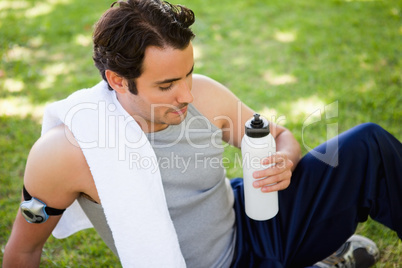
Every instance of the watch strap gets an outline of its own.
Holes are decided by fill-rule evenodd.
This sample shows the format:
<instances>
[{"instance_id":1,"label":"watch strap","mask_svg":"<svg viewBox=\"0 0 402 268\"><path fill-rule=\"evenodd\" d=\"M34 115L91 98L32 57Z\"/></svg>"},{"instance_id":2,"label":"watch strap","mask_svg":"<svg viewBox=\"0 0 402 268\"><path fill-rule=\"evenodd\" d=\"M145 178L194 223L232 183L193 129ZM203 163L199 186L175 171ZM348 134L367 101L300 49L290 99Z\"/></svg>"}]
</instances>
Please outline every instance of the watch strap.
<instances>
[{"instance_id":1,"label":"watch strap","mask_svg":"<svg viewBox=\"0 0 402 268\"><path fill-rule=\"evenodd\" d=\"M58 209L50 207L46 205L45 210L46 213L50 216L55 216L63 214L63 211L64 213L65 209ZM24 185L23 188L23 192L24 200L27 201L32 199L33 197L29 194Z\"/></svg>"}]
</instances>

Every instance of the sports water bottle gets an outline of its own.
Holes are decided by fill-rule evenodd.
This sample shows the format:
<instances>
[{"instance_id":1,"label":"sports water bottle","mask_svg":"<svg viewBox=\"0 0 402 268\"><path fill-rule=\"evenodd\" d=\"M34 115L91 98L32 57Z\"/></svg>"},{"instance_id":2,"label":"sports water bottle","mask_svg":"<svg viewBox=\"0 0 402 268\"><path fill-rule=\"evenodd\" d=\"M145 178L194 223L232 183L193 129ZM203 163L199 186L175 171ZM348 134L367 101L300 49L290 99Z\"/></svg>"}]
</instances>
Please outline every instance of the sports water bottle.
<instances>
[{"instance_id":1,"label":"sports water bottle","mask_svg":"<svg viewBox=\"0 0 402 268\"><path fill-rule=\"evenodd\" d=\"M249 218L260 221L271 219L277 214L279 209L278 204L278 192L263 193L260 188L254 188L253 184L256 180L253 176L253 172L265 169L276 164L262 165L262 159L276 153L276 144L274 138L270 133L268 120L255 113L253 117L245 123L245 134L242 140L241 147L243 162L244 197L245 199L245 212Z\"/></svg>"}]
</instances>

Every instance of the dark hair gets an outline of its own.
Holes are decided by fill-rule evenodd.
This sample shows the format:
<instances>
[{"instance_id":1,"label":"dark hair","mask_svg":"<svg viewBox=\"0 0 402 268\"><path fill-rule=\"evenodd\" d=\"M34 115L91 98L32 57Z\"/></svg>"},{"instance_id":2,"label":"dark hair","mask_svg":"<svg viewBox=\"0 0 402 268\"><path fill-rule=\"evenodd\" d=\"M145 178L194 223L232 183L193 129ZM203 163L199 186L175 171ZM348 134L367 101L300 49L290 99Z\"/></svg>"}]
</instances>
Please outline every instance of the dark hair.
<instances>
[{"instance_id":1,"label":"dark hair","mask_svg":"<svg viewBox=\"0 0 402 268\"><path fill-rule=\"evenodd\" d=\"M143 61L146 48L150 46L154 46L162 48L169 47L177 49L182 49L186 48L195 36L189 27L194 23L195 19L193 11L181 5L173 5L167 2L162 2L158 0L129 0L127 1L119 1L112 4L110 9L105 12L95 26L93 37L94 49L93 59L103 78L107 82L105 71L110 70L127 79L130 92L134 94L138 93L136 86L135 81L143 72ZM118 6L114 6L117 2ZM110 91L112 89L109 84Z\"/></svg>"}]
</instances>

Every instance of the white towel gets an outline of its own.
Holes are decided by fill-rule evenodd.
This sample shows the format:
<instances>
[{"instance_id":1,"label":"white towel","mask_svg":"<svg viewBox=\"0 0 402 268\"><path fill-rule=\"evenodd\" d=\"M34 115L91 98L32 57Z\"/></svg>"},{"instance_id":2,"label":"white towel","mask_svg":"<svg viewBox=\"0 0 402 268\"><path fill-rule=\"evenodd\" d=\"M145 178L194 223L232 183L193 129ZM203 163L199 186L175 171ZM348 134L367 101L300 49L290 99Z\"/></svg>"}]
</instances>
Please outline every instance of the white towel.
<instances>
[{"instance_id":1,"label":"white towel","mask_svg":"<svg viewBox=\"0 0 402 268\"><path fill-rule=\"evenodd\" d=\"M81 148L89 166L109 225L112 232L119 257L123 267L185 267L184 259L181 253L176 232L168 211L159 169L155 154L146 136L139 126L123 108L117 100L115 92L108 90L106 82L102 81L93 88L80 90L74 93L64 100L53 103L46 108L42 129L42 135L54 127L63 123L70 129ZM58 238L65 238L78 230L93 227L76 200L65 212L52 234ZM136 155L135 160L129 157ZM138 154L142 156L138 159Z\"/></svg>"}]
</instances>

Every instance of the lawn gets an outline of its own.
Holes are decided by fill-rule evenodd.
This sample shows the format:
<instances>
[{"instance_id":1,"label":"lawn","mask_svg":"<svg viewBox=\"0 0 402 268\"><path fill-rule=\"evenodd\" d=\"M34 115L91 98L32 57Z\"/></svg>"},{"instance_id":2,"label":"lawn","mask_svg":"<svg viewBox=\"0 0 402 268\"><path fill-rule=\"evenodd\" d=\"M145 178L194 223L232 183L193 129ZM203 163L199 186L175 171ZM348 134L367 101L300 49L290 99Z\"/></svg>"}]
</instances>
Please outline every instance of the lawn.
<instances>
[{"instance_id":1,"label":"lawn","mask_svg":"<svg viewBox=\"0 0 402 268\"><path fill-rule=\"evenodd\" d=\"M367 122L377 122L402 141L402 56L401 52L402 36L402 4L400 0L391 1L291 0L287 1L271 0L219 0L184 0L171 2L183 4L193 9L196 15L196 22L193 28L197 36L194 42L196 62L194 72L205 74L228 86L240 99L260 113L291 130L302 146L304 154L327 139L360 123ZM41 116L46 103L63 98L78 89L94 85L101 78L91 59L91 33L95 22L113 1L97 0L21 0L17 1L1 0L0 5L0 226L0 247L4 248L18 207L26 158L31 146L40 135ZM117 267L117 260L93 230L87 230L64 240L57 240L51 237L45 247L42 260L42 267ZM402 245L395 233L373 221L359 225L357 232L374 240L381 250L381 261L375 267L400 267L402 263ZM239 153L238 149L227 147L224 155L233 160L227 167L229 177L242 176L241 169L236 163L235 154Z\"/></svg>"}]
</instances>

